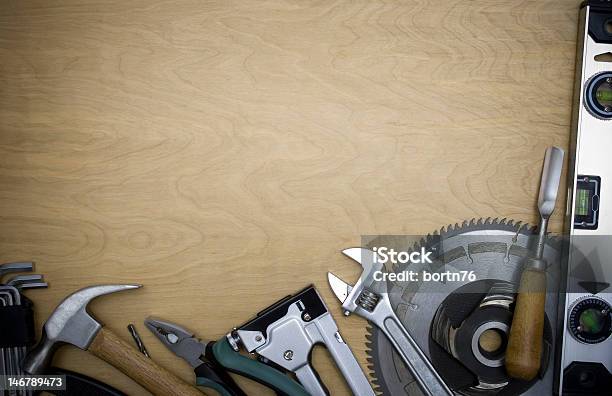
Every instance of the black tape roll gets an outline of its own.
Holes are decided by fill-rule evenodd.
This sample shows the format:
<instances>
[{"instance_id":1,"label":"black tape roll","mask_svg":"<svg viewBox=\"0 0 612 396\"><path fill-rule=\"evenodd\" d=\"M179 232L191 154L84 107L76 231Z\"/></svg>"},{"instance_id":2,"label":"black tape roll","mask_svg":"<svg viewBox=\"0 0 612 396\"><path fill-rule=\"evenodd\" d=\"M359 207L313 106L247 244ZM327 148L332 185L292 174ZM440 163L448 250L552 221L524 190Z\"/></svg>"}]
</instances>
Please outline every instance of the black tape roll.
<instances>
[{"instance_id":1,"label":"black tape roll","mask_svg":"<svg viewBox=\"0 0 612 396\"><path fill-rule=\"evenodd\" d=\"M478 376L487 381L493 383L500 383L508 380L504 366L491 367L480 362L475 356L472 349L473 338L477 329L489 323L502 323L510 327L512 320L512 313L507 309L494 306L489 306L477 309L465 319L455 336L454 348L457 353L457 358L471 371L478 374ZM507 342L507 337L502 335L501 355L503 356ZM492 356L485 356L493 360L498 357ZM486 352L482 351L481 354L486 355Z\"/></svg>"},{"instance_id":2,"label":"black tape roll","mask_svg":"<svg viewBox=\"0 0 612 396\"><path fill-rule=\"evenodd\" d=\"M511 326L512 311L499 306L478 307L482 300L493 285L506 282L499 280L490 279L476 281L463 286L448 295L438 308L430 330L429 346L432 363L442 377L452 389L467 395L477 395L488 394L480 390L473 390L468 388L478 382L477 378L495 383L509 382L507 385L490 393L499 396L508 396L522 394L538 379L528 382L516 380L508 377L503 367L489 367L477 360L472 351L472 341L475 331L483 324L493 322L502 323ZM546 317L544 332L544 346L541 373L546 372L550 351L552 347L552 329ZM453 345L448 345L451 341L450 332L451 327L458 330L453 339ZM503 337L501 349L505 349ZM457 356L450 354L453 349Z\"/></svg>"}]
</instances>

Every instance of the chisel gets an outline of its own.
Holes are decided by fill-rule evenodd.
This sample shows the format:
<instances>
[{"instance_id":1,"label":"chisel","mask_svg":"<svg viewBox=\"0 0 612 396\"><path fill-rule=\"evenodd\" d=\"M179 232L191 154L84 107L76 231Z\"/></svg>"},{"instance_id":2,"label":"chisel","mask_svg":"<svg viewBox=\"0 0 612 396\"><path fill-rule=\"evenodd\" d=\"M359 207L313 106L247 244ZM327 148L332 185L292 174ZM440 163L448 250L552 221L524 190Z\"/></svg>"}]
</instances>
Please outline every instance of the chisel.
<instances>
[{"instance_id":1,"label":"chisel","mask_svg":"<svg viewBox=\"0 0 612 396\"><path fill-rule=\"evenodd\" d=\"M531 380L537 376L540 368L544 326L546 291L546 270L547 264L543 255L549 218L554 211L563 163L564 151L556 147L549 147L546 152L542 174L538 202L540 217L539 232L537 238L537 244L526 260L521 277L505 358L505 367L509 376L526 381Z\"/></svg>"}]
</instances>

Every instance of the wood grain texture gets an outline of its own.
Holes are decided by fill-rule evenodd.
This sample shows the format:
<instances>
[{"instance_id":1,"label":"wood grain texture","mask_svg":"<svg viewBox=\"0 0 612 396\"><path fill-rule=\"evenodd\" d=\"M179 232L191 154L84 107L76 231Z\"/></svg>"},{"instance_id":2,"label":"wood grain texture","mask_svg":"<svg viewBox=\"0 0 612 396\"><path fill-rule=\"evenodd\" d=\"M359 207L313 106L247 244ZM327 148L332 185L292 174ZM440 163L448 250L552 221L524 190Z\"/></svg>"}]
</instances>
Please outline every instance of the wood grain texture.
<instances>
[{"instance_id":1,"label":"wood grain texture","mask_svg":"<svg viewBox=\"0 0 612 396\"><path fill-rule=\"evenodd\" d=\"M499 0L329 1L81 1L3 0L0 9L0 260L34 259L52 286L48 290L27 292L37 305L39 324L65 295L88 284L137 282L146 285L142 290L100 298L90 309L113 330L128 337L125 325L134 321L154 359L189 382L194 379L186 363L175 358L143 328L142 319L151 314L183 324L205 338L215 339L279 298L314 282L326 298L346 339L365 366L364 321L355 317L344 319L326 283L328 269L348 280L356 279L359 269L338 252L360 242L360 235L425 233L471 217L506 217L533 223L542 161L548 144L567 148L573 80L578 0L503 1ZM90 374L135 395L146 392L106 364L81 351L64 348L55 363ZM317 352L314 363L334 394L348 394L348 390L325 355ZM562 198L551 222L551 231L561 229ZM251 392L268 395L261 386L242 381Z\"/></svg>"},{"instance_id":2,"label":"wood grain texture","mask_svg":"<svg viewBox=\"0 0 612 396\"><path fill-rule=\"evenodd\" d=\"M128 344L112 332L104 328L101 328L92 342L88 350L96 356L120 370L155 395L162 396L202 396L203 394L195 387L186 383L165 369L159 366L151 359L146 357L131 345Z\"/></svg>"}]
</instances>

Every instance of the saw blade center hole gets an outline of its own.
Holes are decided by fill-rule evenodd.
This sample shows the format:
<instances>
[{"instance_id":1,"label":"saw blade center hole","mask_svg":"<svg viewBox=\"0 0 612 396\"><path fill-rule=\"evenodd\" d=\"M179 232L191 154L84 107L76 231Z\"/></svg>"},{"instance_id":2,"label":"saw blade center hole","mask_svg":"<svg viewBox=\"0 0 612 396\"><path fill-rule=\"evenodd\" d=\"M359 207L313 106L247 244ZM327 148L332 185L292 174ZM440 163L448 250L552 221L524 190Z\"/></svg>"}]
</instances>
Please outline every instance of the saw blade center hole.
<instances>
[{"instance_id":1,"label":"saw blade center hole","mask_svg":"<svg viewBox=\"0 0 612 396\"><path fill-rule=\"evenodd\" d=\"M486 329L480 336L478 341L481 349L486 352L493 354L497 352L501 349L503 342L504 337L503 336L498 329Z\"/></svg>"}]
</instances>

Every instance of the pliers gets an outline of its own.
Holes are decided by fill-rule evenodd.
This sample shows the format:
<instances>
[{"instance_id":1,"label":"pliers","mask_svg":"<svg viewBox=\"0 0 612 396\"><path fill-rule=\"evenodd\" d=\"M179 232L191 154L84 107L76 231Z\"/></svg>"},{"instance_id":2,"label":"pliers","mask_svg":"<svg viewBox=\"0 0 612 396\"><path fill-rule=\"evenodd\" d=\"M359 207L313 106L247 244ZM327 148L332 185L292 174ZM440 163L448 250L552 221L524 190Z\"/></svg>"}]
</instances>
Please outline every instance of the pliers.
<instances>
[{"instance_id":1,"label":"pliers","mask_svg":"<svg viewBox=\"0 0 612 396\"><path fill-rule=\"evenodd\" d=\"M259 361L247 357L235 351L230 345L226 337L222 337L219 341L203 341L195 337L193 333L178 325L167 321L151 318L147 318L144 323L147 328L169 349L175 354L188 362L194 369L197 385L216 390L223 396L246 396L246 394L231 377L228 372L232 372L256 381L276 391L277 395L308 396L303 386L275 368Z\"/></svg>"}]
</instances>

